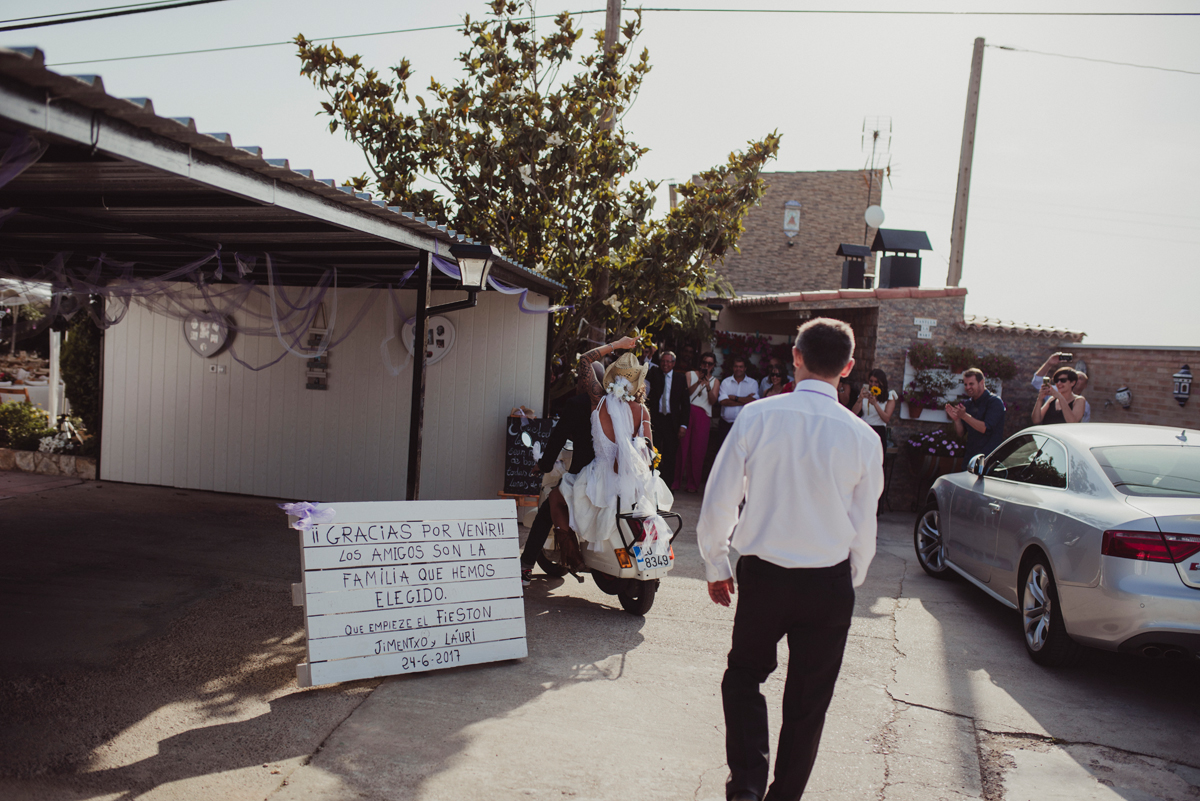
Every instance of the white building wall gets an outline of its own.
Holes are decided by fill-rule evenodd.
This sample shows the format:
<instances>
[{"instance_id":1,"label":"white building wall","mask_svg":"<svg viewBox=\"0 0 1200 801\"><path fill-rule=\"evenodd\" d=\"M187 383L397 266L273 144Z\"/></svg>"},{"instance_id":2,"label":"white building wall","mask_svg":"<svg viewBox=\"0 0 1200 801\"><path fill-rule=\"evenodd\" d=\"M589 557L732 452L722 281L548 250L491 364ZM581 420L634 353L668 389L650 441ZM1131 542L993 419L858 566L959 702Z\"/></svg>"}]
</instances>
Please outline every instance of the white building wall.
<instances>
[{"instance_id":1,"label":"white building wall","mask_svg":"<svg viewBox=\"0 0 1200 801\"><path fill-rule=\"evenodd\" d=\"M135 305L105 336L101 479L303 500L337 501L396 500L405 498L412 373L408 366L394 377L384 368L380 350L386 324L385 298L379 290L341 290L337 318L346 324L374 293L376 300L350 338L330 351L329 390L305 390L305 360L292 356L256 373L235 362L228 348L213 358L201 358L186 344L180 322ZM484 291L476 308L446 314L456 328L456 344L445 358L427 369L421 488L422 499L494 498L502 486L505 421L511 408L524 404L541 414L547 329L545 315L521 313L515 297ZM284 349L275 337L236 336L232 344L240 358L255 367L275 359ZM389 345L393 364L400 364L407 356L398 335ZM462 292L433 292L430 305L462 299ZM404 316L414 315L416 292L400 293ZM530 294L527 305L545 309L547 298ZM267 301L259 295L252 310L269 316ZM209 365L225 365L226 373L209 373Z\"/></svg>"}]
</instances>

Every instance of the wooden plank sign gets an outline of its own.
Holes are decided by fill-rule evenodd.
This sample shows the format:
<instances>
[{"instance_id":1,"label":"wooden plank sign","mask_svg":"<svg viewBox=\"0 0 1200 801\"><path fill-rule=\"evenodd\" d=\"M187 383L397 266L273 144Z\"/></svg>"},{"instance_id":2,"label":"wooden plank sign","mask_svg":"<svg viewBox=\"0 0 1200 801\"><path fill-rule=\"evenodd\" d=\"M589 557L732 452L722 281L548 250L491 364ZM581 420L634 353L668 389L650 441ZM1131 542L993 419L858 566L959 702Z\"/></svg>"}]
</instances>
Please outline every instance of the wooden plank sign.
<instances>
[{"instance_id":1,"label":"wooden plank sign","mask_svg":"<svg viewBox=\"0 0 1200 801\"><path fill-rule=\"evenodd\" d=\"M512 499L456 501L370 502L318 504L312 527L300 532L304 580L294 587L294 599L305 608L308 661L296 667L300 687L526 657L527 648L515 505Z\"/></svg>"},{"instance_id":2,"label":"wooden plank sign","mask_svg":"<svg viewBox=\"0 0 1200 801\"><path fill-rule=\"evenodd\" d=\"M521 441L521 433L528 433L532 442L539 445L538 452L545 447L553 427L553 421L549 419L527 419L519 417L508 417L507 422L505 456L505 473L503 483L503 492L510 494L537 495L541 492L542 482L540 474L535 474L532 469L536 463L533 449Z\"/></svg>"}]
</instances>

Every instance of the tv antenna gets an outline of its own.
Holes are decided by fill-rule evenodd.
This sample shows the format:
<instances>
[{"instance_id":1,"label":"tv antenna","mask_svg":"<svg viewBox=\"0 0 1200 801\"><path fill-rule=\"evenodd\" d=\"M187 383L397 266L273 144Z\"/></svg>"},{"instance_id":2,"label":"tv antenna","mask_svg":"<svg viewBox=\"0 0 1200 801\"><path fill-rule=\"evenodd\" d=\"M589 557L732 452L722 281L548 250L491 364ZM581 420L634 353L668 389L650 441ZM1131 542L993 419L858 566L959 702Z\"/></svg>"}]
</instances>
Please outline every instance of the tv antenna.
<instances>
[{"instance_id":1,"label":"tv antenna","mask_svg":"<svg viewBox=\"0 0 1200 801\"><path fill-rule=\"evenodd\" d=\"M893 129L892 118L888 116L876 116L874 117L864 117L860 146L864 154L868 149L866 144L870 143L870 154L863 168L868 171L867 180L868 188L867 209L874 204L874 182L877 172L877 165L887 158L885 173L890 184L891 150L890 152ZM867 245L870 224L865 224L863 245Z\"/></svg>"}]
</instances>

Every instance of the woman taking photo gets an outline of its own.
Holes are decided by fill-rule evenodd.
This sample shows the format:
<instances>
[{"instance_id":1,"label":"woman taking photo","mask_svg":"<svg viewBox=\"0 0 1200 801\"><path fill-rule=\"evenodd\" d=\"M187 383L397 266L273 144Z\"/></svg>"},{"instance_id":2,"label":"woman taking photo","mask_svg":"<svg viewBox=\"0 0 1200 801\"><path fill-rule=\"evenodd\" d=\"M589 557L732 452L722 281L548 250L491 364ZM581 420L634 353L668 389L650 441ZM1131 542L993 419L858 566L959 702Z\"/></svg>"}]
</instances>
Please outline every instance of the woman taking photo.
<instances>
[{"instance_id":1,"label":"woman taking photo","mask_svg":"<svg viewBox=\"0 0 1200 801\"><path fill-rule=\"evenodd\" d=\"M894 413L898 397L896 391L889 391L886 373L880 369L875 369L870 372L868 382L861 387L859 397L850 409L879 433L886 454L887 438L886 428Z\"/></svg>"},{"instance_id":2,"label":"woman taking photo","mask_svg":"<svg viewBox=\"0 0 1200 801\"><path fill-rule=\"evenodd\" d=\"M708 446L713 406L718 398L720 383L713 375L716 362L714 354L705 352L700 358L699 370L686 373L690 404L688 425L681 438L677 455L676 476L672 490L685 486L687 492L696 492L703 483L703 464Z\"/></svg>"},{"instance_id":3,"label":"woman taking photo","mask_svg":"<svg viewBox=\"0 0 1200 801\"><path fill-rule=\"evenodd\" d=\"M1079 423L1084 415L1086 402L1083 396L1075 395L1073 391L1078 381L1078 374L1073 368L1063 367L1054 372L1052 383L1044 383L1040 391L1031 415L1033 424Z\"/></svg>"}]
</instances>

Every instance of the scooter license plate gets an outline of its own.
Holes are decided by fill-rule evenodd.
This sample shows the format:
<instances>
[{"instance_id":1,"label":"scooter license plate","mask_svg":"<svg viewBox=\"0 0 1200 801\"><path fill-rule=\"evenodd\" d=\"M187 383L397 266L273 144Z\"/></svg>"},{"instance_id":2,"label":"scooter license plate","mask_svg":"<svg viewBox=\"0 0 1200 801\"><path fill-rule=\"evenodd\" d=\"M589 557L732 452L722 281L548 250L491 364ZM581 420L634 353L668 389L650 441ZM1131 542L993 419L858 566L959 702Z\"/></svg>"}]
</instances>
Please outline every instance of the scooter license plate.
<instances>
[{"instance_id":1,"label":"scooter license plate","mask_svg":"<svg viewBox=\"0 0 1200 801\"><path fill-rule=\"evenodd\" d=\"M666 568L670 567L671 558L669 554L655 555L657 554L649 554L639 557L639 567L643 570L652 570Z\"/></svg>"}]
</instances>

